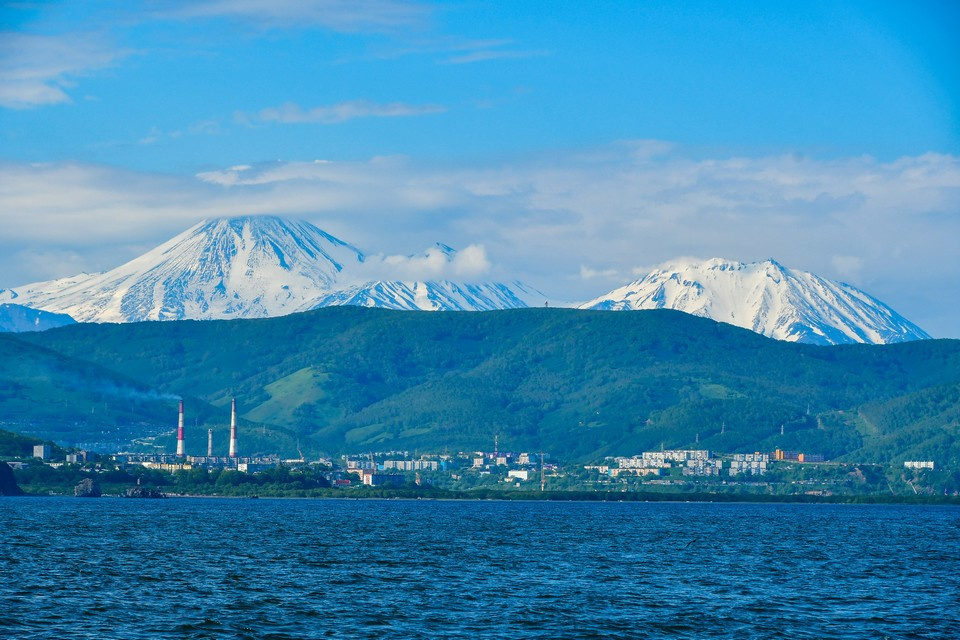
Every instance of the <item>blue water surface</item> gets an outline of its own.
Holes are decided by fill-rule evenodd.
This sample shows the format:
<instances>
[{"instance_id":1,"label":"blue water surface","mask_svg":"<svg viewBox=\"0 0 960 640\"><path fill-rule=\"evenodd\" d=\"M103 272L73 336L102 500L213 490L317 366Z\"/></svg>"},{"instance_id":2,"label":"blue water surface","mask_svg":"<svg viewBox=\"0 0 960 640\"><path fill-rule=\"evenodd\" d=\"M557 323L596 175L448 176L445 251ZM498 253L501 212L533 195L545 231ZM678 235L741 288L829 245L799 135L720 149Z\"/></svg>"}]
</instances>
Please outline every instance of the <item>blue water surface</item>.
<instances>
[{"instance_id":1,"label":"blue water surface","mask_svg":"<svg viewBox=\"0 0 960 640\"><path fill-rule=\"evenodd\" d=\"M45 498L0 498L0 638L276 638L960 638L960 509L953 507L752 504L230 499L195 498L156 500Z\"/></svg>"}]
</instances>

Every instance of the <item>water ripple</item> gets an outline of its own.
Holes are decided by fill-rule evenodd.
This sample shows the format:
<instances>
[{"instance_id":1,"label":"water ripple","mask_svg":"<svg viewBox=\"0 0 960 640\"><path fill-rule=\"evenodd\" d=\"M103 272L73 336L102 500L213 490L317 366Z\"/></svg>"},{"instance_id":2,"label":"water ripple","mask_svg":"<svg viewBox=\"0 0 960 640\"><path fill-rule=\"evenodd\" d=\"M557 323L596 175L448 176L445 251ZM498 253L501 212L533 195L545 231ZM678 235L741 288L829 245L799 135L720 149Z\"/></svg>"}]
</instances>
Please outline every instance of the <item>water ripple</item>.
<instances>
[{"instance_id":1,"label":"water ripple","mask_svg":"<svg viewBox=\"0 0 960 640\"><path fill-rule=\"evenodd\" d=\"M504 638L954 638L960 636L960 519L957 508L892 506L383 501L236 500L184 499L157 501L48 499L0 499L0 638L274 638L278 640L325 638Z\"/></svg>"}]
</instances>

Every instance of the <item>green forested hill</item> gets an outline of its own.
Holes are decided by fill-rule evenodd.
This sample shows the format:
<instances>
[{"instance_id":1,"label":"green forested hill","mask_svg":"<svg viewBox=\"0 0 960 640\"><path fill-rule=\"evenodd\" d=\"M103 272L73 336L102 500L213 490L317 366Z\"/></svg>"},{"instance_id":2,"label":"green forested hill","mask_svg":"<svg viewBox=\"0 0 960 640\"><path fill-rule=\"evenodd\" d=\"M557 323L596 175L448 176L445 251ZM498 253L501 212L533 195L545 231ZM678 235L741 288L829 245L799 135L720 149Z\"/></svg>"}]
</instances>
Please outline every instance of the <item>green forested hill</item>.
<instances>
[{"instance_id":1,"label":"green forested hill","mask_svg":"<svg viewBox=\"0 0 960 640\"><path fill-rule=\"evenodd\" d=\"M960 462L955 394L960 378L960 341L934 340L883 346L818 347L777 342L735 327L671 311L617 313L554 309L532 309L476 313L421 313L342 307L265 320L77 325L20 338L73 358L86 360L143 383L158 393L194 396L217 407L226 407L234 394L244 418L286 429L324 450L490 448L497 432L503 449L546 450L568 459L632 453L656 447L698 446L723 451L761 451L778 447L839 456L867 456L878 461L921 456ZM890 434L910 433L909 448Z\"/></svg>"},{"instance_id":2,"label":"green forested hill","mask_svg":"<svg viewBox=\"0 0 960 640\"><path fill-rule=\"evenodd\" d=\"M170 400L143 384L100 366L19 341L10 334L0 334L0 427L53 440L83 443L116 443L156 433L163 423L164 408L169 409ZM166 423L176 425L175 413L172 420L166 415Z\"/></svg>"},{"instance_id":3,"label":"green forested hill","mask_svg":"<svg viewBox=\"0 0 960 640\"><path fill-rule=\"evenodd\" d=\"M229 414L195 397L189 390L183 393L166 391L151 383L144 383L109 368L23 341L10 334L0 334L0 428L16 433L1 432L0 455L19 455L42 440L16 435L26 434L47 440L88 448L114 450L133 441L167 433L166 442L172 443L177 422L178 399L182 395L188 408L187 442L192 452L206 452L207 426L216 429L217 454L226 453ZM252 450L274 451L278 442L291 451L295 448L296 436L280 429L260 430L253 428L248 441Z\"/></svg>"}]
</instances>

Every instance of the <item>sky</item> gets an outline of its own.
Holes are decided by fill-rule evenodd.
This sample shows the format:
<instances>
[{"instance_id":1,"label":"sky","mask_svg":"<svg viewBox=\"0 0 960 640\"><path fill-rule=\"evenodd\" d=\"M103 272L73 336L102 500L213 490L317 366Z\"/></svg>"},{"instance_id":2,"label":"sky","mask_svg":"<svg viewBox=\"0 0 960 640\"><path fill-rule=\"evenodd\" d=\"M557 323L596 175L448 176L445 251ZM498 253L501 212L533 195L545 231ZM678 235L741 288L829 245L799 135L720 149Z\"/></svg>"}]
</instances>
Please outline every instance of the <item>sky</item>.
<instances>
[{"instance_id":1,"label":"sky","mask_svg":"<svg viewBox=\"0 0 960 640\"><path fill-rule=\"evenodd\" d=\"M960 338L960 3L949 1L565 1L238 0L0 1L0 289L116 267L208 217L268 214L304 219L386 262L422 252L436 242L471 251L487 280L522 280L556 300L585 301L635 280L657 265L679 258L775 259L784 265L855 285L885 302L936 337Z\"/></svg>"}]
</instances>

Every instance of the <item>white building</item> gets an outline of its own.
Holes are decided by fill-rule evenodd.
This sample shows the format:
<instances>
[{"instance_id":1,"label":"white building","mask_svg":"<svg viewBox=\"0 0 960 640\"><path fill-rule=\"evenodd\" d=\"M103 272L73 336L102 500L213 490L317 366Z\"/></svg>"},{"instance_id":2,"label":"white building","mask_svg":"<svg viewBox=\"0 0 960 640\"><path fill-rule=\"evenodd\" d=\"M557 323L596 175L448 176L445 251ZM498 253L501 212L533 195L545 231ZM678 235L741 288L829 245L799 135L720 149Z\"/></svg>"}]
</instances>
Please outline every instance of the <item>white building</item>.
<instances>
[{"instance_id":1,"label":"white building","mask_svg":"<svg viewBox=\"0 0 960 640\"><path fill-rule=\"evenodd\" d=\"M751 454L733 454L733 460L739 462L769 462L769 454L763 453L755 453Z\"/></svg>"},{"instance_id":2,"label":"white building","mask_svg":"<svg viewBox=\"0 0 960 640\"><path fill-rule=\"evenodd\" d=\"M682 472L684 476L719 476L723 465L722 461L713 459L688 459L685 463Z\"/></svg>"},{"instance_id":3,"label":"white building","mask_svg":"<svg viewBox=\"0 0 960 640\"><path fill-rule=\"evenodd\" d=\"M382 470L388 470L411 471L419 471L424 470L435 471L439 469L439 462L435 461L421 460L384 460L382 464Z\"/></svg>"},{"instance_id":4,"label":"white building","mask_svg":"<svg viewBox=\"0 0 960 640\"><path fill-rule=\"evenodd\" d=\"M734 460L730 462L729 475L734 476L742 473L746 473L752 475L764 475L767 470L768 460L738 460L735 455ZM750 454L738 454L741 455L752 455Z\"/></svg>"}]
</instances>

